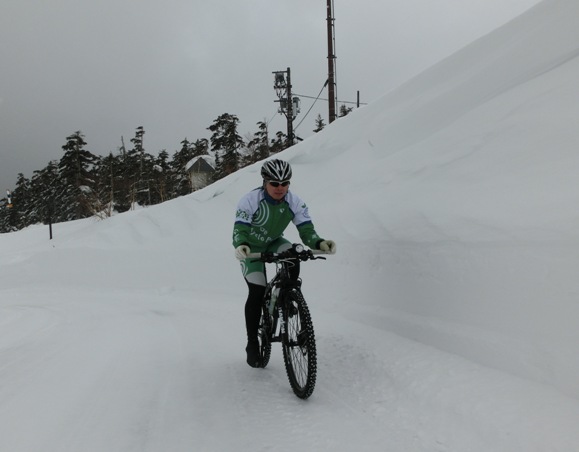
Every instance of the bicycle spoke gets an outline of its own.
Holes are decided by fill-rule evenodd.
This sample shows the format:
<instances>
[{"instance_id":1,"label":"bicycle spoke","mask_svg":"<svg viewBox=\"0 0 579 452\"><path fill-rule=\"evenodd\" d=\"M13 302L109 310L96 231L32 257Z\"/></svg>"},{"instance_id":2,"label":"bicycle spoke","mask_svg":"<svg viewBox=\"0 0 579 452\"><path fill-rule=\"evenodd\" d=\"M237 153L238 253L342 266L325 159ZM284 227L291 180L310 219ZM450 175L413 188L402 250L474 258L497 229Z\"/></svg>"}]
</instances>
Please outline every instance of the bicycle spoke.
<instances>
[{"instance_id":1,"label":"bicycle spoke","mask_svg":"<svg viewBox=\"0 0 579 452\"><path fill-rule=\"evenodd\" d=\"M312 394L315 384L317 363L316 358L315 339L310 314L303 296L300 291L295 290L288 293L288 297L286 311L286 338L284 342L284 358L287 372L290 383L295 394L301 398L307 398Z\"/></svg>"}]
</instances>

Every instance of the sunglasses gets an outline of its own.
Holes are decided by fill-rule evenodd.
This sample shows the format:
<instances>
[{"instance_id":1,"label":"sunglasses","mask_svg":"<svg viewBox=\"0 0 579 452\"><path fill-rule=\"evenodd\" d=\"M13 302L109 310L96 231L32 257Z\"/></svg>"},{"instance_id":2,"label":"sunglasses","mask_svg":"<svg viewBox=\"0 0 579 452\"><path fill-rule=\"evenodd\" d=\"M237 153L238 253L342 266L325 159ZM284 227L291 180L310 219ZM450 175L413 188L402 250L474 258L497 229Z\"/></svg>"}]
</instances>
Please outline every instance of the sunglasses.
<instances>
[{"instance_id":1,"label":"sunglasses","mask_svg":"<svg viewBox=\"0 0 579 452\"><path fill-rule=\"evenodd\" d=\"M272 187L276 188L280 186L281 185L282 187L286 187L290 185L290 181L288 180L284 181L280 181L282 182L274 181L268 181L268 182Z\"/></svg>"}]
</instances>

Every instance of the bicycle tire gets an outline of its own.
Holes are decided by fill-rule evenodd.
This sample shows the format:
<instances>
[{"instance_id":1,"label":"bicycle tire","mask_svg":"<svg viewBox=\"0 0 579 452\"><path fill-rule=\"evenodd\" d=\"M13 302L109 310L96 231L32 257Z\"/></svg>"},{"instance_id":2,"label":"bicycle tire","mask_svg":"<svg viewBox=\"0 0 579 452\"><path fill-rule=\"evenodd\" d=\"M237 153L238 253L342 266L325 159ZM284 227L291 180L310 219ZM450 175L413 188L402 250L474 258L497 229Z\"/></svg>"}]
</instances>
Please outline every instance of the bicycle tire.
<instances>
[{"instance_id":1,"label":"bicycle tire","mask_svg":"<svg viewBox=\"0 0 579 452\"><path fill-rule=\"evenodd\" d=\"M306 399L312 395L315 386L317 370L317 358L315 338L313 325L308 307L301 291L294 289L285 294L286 298L283 311L286 332L282 340L284 361L288 378L293 391L299 398Z\"/></svg>"},{"instance_id":2,"label":"bicycle tire","mask_svg":"<svg viewBox=\"0 0 579 452\"><path fill-rule=\"evenodd\" d=\"M271 341L272 319L266 306L262 306L262 311L258 331L258 337L260 356L260 367L265 368L268 364L270 359L272 346Z\"/></svg>"}]
</instances>

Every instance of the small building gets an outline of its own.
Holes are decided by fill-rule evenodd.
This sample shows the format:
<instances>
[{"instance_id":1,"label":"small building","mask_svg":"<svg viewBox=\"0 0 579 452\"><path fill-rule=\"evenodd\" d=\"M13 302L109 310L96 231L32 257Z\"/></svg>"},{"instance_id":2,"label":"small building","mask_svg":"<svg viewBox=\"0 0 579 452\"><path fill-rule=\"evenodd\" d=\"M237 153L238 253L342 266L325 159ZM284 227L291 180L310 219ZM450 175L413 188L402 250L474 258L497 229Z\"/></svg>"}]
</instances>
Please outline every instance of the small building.
<instances>
[{"instance_id":1,"label":"small building","mask_svg":"<svg viewBox=\"0 0 579 452\"><path fill-rule=\"evenodd\" d=\"M192 190L195 191L205 187L211 183L215 169L215 157L208 155L202 155L196 157L189 161L185 168L189 178Z\"/></svg>"}]
</instances>

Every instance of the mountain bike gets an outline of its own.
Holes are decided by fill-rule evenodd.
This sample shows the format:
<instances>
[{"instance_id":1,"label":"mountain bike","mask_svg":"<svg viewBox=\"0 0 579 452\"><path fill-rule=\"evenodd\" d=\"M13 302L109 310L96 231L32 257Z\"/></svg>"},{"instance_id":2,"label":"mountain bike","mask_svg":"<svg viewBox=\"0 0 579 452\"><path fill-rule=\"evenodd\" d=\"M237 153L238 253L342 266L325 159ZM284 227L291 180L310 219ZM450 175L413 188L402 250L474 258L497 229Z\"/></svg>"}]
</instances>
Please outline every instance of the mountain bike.
<instances>
[{"instance_id":1,"label":"mountain bike","mask_svg":"<svg viewBox=\"0 0 579 452\"><path fill-rule=\"evenodd\" d=\"M291 279L289 270L299 261L323 259L319 254L329 254L321 251L305 249L302 244L294 244L288 250L277 253L251 253L247 256L264 262L276 264L276 273L266 286L258 332L258 336L260 356L260 367L265 368L270 361L272 342L281 342L285 366L288 378L293 391L299 398L306 399L312 394L316 383L317 359L315 337L311 316L306 302L301 290L301 279Z\"/></svg>"}]
</instances>

